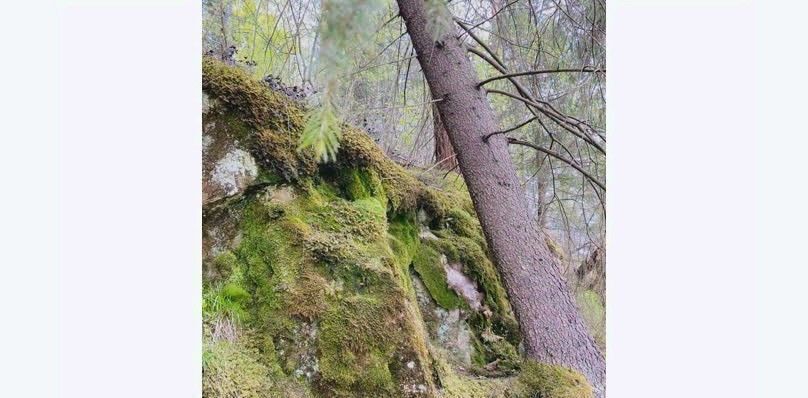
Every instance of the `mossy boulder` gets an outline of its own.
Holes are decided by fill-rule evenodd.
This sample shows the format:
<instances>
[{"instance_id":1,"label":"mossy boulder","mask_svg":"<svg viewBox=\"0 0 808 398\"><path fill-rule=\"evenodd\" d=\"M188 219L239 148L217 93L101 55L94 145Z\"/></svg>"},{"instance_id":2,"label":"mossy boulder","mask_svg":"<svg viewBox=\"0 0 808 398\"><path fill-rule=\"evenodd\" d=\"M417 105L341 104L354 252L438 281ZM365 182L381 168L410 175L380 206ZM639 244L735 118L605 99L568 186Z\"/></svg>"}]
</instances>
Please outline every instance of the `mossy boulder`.
<instances>
[{"instance_id":1,"label":"mossy boulder","mask_svg":"<svg viewBox=\"0 0 808 398\"><path fill-rule=\"evenodd\" d=\"M297 150L306 109L254 80L245 72L207 57L203 60L204 132L210 164L202 187L216 177L216 164L234 150L255 169L232 168L236 188L212 190L203 202L203 320L205 324L204 396L212 398L236 396L303 397L451 397L502 396L512 387L521 363L517 352L520 336L508 299L490 256L466 188L458 175L443 176L416 169L405 169L389 159L362 130L343 125L341 146L335 162L319 165L308 150Z\"/></svg>"},{"instance_id":2,"label":"mossy boulder","mask_svg":"<svg viewBox=\"0 0 808 398\"><path fill-rule=\"evenodd\" d=\"M545 364L532 361L526 361L511 393L514 398L593 398L592 387L581 373L561 366Z\"/></svg>"}]
</instances>

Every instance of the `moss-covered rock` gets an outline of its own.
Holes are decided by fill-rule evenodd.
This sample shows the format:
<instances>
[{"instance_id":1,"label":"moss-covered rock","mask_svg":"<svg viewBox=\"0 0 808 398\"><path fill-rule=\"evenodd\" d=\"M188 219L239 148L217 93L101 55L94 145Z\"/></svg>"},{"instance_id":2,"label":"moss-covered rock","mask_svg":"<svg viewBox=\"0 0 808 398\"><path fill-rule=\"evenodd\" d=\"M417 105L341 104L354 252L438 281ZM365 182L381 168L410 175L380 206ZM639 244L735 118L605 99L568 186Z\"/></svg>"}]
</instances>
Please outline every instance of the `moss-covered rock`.
<instances>
[{"instance_id":1,"label":"moss-covered rock","mask_svg":"<svg viewBox=\"0 0 808 398\"><path fill-rule=\"evenodd\" d=\"M522 367L522 371L516 382L511 395L516 398L593 398L592 388L583 375L573 370L561 366L544 364L528 360Z\"/></svg>"},{"instance_id":2,"label":"moss-covered rock","mask_svg":"<svg viewBox=\"0 0 808 398\"><path fill-rule=\"evenodd\" d=\"M256 396L387 397L503 397L515 380L511 375L519 369L519 332L504 289L489 254L469 196L459 175L443 178L427 171L407 170L389 159L363 131L345 125L336 163L317 164L309 150L297 150L305 109L250 78L246 73L206 57L203 63L203 90L206 96L205 121L216 124L205 131L216 135L222 149L237 142L255 161L257 169L239 189L203 203L205 363L205 397ZM448 346L446 327L454 327L452 340L459 350Z\"/></svg>"}]
</instances>

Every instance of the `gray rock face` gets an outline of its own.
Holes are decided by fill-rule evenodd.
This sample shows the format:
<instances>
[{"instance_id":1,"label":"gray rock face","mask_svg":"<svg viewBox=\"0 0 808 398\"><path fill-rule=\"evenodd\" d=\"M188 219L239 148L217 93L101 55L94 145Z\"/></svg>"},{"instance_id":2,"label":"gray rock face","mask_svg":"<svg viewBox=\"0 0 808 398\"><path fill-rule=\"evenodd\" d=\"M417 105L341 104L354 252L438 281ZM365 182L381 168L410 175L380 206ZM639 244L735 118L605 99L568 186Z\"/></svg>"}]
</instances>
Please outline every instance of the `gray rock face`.
<instances>
[{"instance_id":1,"label":"gray rock face","mask_svg":"<svg viewBox=\"0 0 808 398\"><path fill-rule=\"evenodd\" d=\"M456 263L449 263L445 256L441 256L441 261L446 273L448 286L460 296L464 298L471 308L477 311L482 310L482 294L478 289L476 283L470 278L462 272L462 264Z\"/></svg>"},{"instance_id":2,"label":"gray rock face","mask_svg":"<svg viewBox=\"0 0 808 398\"><path fill-rule=\"evenodd\" d=\"M299 379L303 378L310 381L319 374L319 365L316 350L317 335L319 331L318 327L315 323L301 322L295 329L291 335L295 340L280 339L279 344L279 355L287 360L287 365L291 365L294 370L292 372L295 378Z\"/></svg>"},{"instance_id":3,"label":"gray rock face","mask_svg":"<svg viewBox=\"0 0 808 398\"><path fill-rule=\"evenodd\" d=\"M220 158L216 162L211 173L209 183L214 185L216 189L224 193L225 196L231 196L242 191L258 175L258 170L255 161L249 153L239 148L234 147Z\"/></svg>"},{"instance_id":4,"label":"gray rock face","mask_svg":"<svg viewBox=\"0 0 808 398\"><path fill-rule=\"evenodd\" d=\"M416 274L411 273L413 285L421 312L427 327L427 331L435 346L443 347L457 364L470 367L472 355L474 349L471 343L471 330L465 319L465 316L460 309L446 310L436 305L429 294L426 287Z\"/></svg>"},{"instance_id":5,"label":"gray rock face","mask_svg":"<svg viewBox=\"0 0 808 398\"><path fill-rule=\"evenodd\" d=\"M243 145L234 137L235 133L229 130L227 125L221 122L214 117L206 117L215 105L203 97L203 115L203 123L202 152L203 168L202 179L203 205L243 192L249 184L255 180L258 175L258 167L256 161Z\"/></svg>"}]
</instances>

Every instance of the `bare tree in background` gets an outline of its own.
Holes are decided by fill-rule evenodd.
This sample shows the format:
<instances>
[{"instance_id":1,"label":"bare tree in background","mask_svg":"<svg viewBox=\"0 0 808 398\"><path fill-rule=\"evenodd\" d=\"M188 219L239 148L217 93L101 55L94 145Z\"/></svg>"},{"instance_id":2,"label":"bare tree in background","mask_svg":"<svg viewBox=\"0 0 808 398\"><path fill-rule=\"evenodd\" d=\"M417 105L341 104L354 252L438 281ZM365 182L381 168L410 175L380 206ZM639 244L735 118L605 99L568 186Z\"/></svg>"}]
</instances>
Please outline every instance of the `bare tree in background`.
<instances>
[{"instance_id":1,"label":"bare tree in background","mask_svg":"<svg viewBox=\"0 0 808 398\"><path fill-rule=\"evenodd\" d=\"M434 158L436 166L445 170L453 170L458 167L456 156L445 127L441 119L437 106L433 104L431 108L432 112L433 124L434 150Z\"/></svg>"}]
</instances>

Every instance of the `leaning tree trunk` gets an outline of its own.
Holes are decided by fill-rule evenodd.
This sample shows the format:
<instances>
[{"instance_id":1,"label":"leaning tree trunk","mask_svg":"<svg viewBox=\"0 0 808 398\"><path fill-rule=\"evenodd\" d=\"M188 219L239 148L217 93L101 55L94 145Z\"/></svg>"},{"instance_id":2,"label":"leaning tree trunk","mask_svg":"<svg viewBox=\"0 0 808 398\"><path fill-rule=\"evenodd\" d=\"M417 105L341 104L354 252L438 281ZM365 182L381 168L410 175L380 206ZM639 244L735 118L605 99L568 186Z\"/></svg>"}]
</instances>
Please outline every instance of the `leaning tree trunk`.
<instances>
[{"instance_id":1,"label":"leaning tree trunk","mask_svg":"<svg viewBox=\"0 0 808 398\"><path fill-rule=\"evenodd\" d=\"M503 278L514 312L518 319L523 336L526 356L537 361L568 366L582 372L593 386L597 397L605 396L605 360L588 331L563 278L557 259L552 255L529 214L525 198L508 151L508 144L503 135L494 135L486 142L483 137L498 130L493 111L488 102L484 91L478 88L475 71L460 41L450 32L436 41L427 28L427 17L424 0L397 0L420 64L455 152L492 255Z\"/></svg>"},{"instance_id":2,"label":"leaning tree trunk","mask_svg":"<svg viewBox=\"0 0 808 398\"><path fill-rule=\"evenodd\" d=\"M452 170L458 166L455 153L445 128L439 114L437 106L433 104L432 107L433 125L434 147L435 163L437 167L446 170Z\"/></svg>"}]
</instances>

